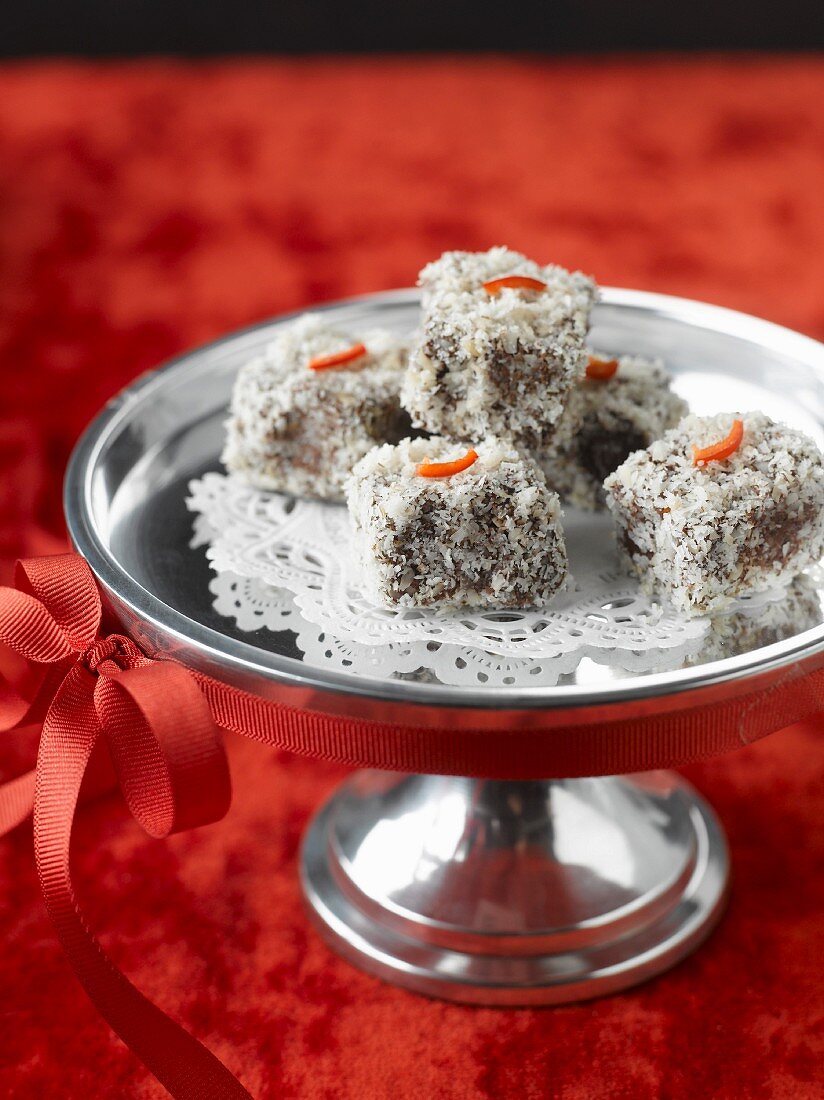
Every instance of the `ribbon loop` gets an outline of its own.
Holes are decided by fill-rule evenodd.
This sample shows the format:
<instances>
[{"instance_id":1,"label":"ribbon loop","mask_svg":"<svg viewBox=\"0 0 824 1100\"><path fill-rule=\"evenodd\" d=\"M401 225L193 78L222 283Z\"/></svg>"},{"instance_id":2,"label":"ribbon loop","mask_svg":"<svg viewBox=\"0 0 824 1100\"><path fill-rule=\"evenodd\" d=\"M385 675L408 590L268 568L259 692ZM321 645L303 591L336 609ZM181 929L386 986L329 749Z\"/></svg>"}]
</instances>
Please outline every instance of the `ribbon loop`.
<instances>
[{"instance_id":1,"label":"ribbon loop","mask_svg":"<svg viewBox=\"0 0 824 1100\"><path fill-rule=\"evenodd\" d=\"M121 787L131 813L151 836L159 837L219 820L227 811L231 796L228 766L221 736L202 693L188 671L173 662L143 660L135 667L120 669L110 657L98 668L99 676L94 693L95 707L109 747Z\"/></svg>"},{"instance_id":2,"label":"ribbon loop","mask_svg":"<svg viewBox=\"0 0 824 1100\"><path fill-rule=\"evenodd\" d=\"M77 554L69 553L33 559L22 559L17 562L15 573L15 588L34 597L44 606L75 652L82 651L94 642L99 632L102 618L102 607L99 592L92 572L85 560Z\"/></svg>"},{"instance_id":3,"label":"ribbon loop","mask_svg":"<svg viewBox=\"0 0 824 1100\"><path fill-rule=\"evenodd\" d=\"M36 597L19 589L3 588L3 610L0 616L0 642L26 660L39 665L54 664L67 659L75 653L75 649L47 607Z\"/></svg>"}]
</instances>

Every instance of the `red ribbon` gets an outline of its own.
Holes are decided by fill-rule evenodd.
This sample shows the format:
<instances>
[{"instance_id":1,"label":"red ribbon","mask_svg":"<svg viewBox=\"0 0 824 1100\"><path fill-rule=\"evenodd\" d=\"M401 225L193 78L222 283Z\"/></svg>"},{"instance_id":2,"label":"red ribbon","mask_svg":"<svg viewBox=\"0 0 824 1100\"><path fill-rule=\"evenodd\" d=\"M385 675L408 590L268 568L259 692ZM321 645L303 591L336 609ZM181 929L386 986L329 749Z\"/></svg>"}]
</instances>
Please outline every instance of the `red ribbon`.
<instances>
[{"instance_id":1,"label":"red ribbon","mask_svg":"<svg viewBox=\"0 0 824 1100\"><path fill-rule=\"evenodd\" d=\"M111 963L85 925L73 893L70 871L70 836L81 784L98 741L104 736L124 795L132 814L149 834L158 837L220 819L230 802L229 772L220 734L195 679L179 664L146 658L130 639L118 634L100 637L101 605L97 589L86 563L74 554L19 563L14 588L0 589L0 640L42 670L32 698L27 701L4 682L0 688L0 729L9 730L30 721L45 709L36 770L6 785L0 796L0 828L7 829L25 819L33 803L35 854L45 904L70 963L94 1004L116 1032L176 1098L248 1098L249 1094L213 1054L148 1000Z\"/></svg>"},{"instance_id":2,"label":"red ribbon","mask_svg":"<svg viewBox=\"0 0 824 1100\"><path fill-rule=\"evenodd\" d=\"M33 808L36 859L45 903L70 963L94 1004L112 1027L176 1098L233 1098L250 1096L216 1057L143 996L110 962L86 927L73 895L69 855L72 824L82 782L98 747L105 743L129 809L146 831L157 838L220 819L231 799L228 769L218 727L240 733L267 744L349 764L417 772L521 778L541 778L551 759L555 776L598 775L673 766L734 748L824 710L824 668L810 674L791 665L777 681L720 703L689 706L644 718L600 720L596 712L583 724L547 728L541 719L508 730L476 729L462 724L400 725L315 713L247 694L173 662L147 657L130 638L117 634L101 636L101 601L94 577L82 557L66 554L19 562L14 588L0 588L0 643L28 661L37 673L33 688L24 697L0 677L0 732L42 721L42 731L36 769L0 787L0 836L25 820Z\"/></svg>"}]
</instances>

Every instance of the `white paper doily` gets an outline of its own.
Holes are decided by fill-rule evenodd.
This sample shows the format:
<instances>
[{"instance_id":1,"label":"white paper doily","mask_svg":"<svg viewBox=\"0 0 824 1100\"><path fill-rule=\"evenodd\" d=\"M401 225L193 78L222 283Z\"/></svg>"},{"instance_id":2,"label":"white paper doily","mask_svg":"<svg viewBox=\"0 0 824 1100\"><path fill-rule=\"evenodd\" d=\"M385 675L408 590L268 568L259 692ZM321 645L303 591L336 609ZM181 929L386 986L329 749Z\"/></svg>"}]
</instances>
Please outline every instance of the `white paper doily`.
<instances>
[{"instance_id":1,"label":"white paper doily","mask_svg":"<svg viewBox=\"0 0 824 1100\"><path fill-rule=\"evenodd\" d=\"M636 659L689 645L705 633L706 620L682 618L641 593L636 582L623 571L614 550L609 517L573 512L565 524L571 574L569 590L555 597L550 606L538 610L518 611L390 610L376 606L361 593L348 513L341 507L257 490L228 475L211 473L190 484L189 508L197 514L195 534L197 542L209 541L207 553L214 571L257 580L291 593L301 618L341 644L380 647L432 642L457 646L496 657L544 661L591 651L622 654Z\"/></svg>"},{"instance_id":2,"label":"white paper doily","mask_svg":"<svg viewBox=\"0 0 824 1100\"><path fill-rule=\"evenodd\" d=\"M453 686L555 686L563 676L572 674L585 656L626 672L658 670L680 667L685 658L701 646L700 637L672 649L636 654L628 651L584 650L542 658L504 657L472 647L432 641L400 642L377 646L359 644L327 632L303 618L290 591L273 587L258 578L245 577L223 570L210 583L214 609L222 616L232 619L243 632L291 630L296 636L295 644L306 662L316 667L382 679L391 678L440 683Z\"/></svg>"},{"instance_id":3,"label":"white paper doily","mask_svg":"<svg viewBox=\"0 0 824 1100\"><path fill-rule=\"evenodd\" d=\"M641 594L635 581L623 572L615 556L608 517L574 512L567 518L566 534L574 580L570 592L555 598L551 607L539 611L486 614L418 611L393 612L370 604L359 591L356 565L352 564L349 520L344 508L254 490L231 477L213 473L190 485L189 508L195 512L192 546L204 546L216 575L210 584L214 609L244 632L290 630L305 662L314 666L368 677L432 681L455 686L554 686L590 662L613 669L613 676L677 669L696 657L707 642L710 619L681 619ZM775 590L739 599L725 614L759 621L765 606L784 607L786 591Z\"/></svg>"}]
</instances>

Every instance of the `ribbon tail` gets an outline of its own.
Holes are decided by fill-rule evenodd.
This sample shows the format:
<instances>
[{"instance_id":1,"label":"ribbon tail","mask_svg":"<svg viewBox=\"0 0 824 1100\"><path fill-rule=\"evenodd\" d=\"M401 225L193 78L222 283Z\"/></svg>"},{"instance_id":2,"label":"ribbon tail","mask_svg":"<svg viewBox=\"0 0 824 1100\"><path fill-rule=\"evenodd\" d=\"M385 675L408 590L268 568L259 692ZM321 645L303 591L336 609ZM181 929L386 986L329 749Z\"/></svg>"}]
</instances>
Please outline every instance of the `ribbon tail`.
<instances>
[{"instance_id":1,"label":"ribbon tail","mask_svg":"<svg viewBox=\"0 0 824 1100\"><path fill-rule=\"evenodd\" d=\"M4 677L0 676L0 732L10 732L42 721L48 707L47 700L51 699L64 674L59 668L47 667L39 671L33 699L29 699L16 691ZM35 770L33 769L0 785L0 838L24 822L32 814L35 786Z\"/></svg>"},{"instance_id":2,"label":"ribbon tail","mask_svg":"<svg viewBox=\"0 0 824 1100\"><path fill-rule=\"evenodd\" d=\"M84 774L102 730L94 704L94 677L80 664L68 674L44 722L38 758L34 810L34 832L37 866L47 910L72 968L96 1008L125 1043L174 1097L187 1100L250 1100L250 1094L211 1052L139 992L106 956L86 926L74 896L70 870L70 842L73 819Z\"/></svg>"},{"instance_id":3,"label":"ribbon tail","mask_svg":"<svg viewBox=\"0 0 824 1100\"><path fill-rule=\"evenodd\" d=\"M32 815L34 802L36 770L32 770L4 783L0 788L0 837L4 836L23 823ZM81 804L92 800L113 791L118 787L109 755L104 744L100 741L89 763L79 798Z\"/></svg>"}]
</instances>

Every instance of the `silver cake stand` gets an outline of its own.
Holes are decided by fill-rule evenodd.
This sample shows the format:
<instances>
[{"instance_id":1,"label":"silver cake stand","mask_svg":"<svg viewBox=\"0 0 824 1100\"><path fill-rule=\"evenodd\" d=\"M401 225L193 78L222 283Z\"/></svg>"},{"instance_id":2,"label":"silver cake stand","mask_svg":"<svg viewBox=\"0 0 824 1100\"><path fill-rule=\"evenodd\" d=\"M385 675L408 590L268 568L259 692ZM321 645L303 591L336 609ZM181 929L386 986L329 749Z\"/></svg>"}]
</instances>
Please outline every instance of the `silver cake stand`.
<instances>
[{"instance_id":1,"label":"silver cake stand","mask_svg":"<svg viewBox=\"0 0 824 1100\"><path fill-rule=\"evenodd\" d=\"M71 539L98 576L110 617L144 646L255 694L344 718L357 715L450 737L512 738L512 756L491 774L466 777L382 771L391 758L376 738L371 770L356 772L318 813L305 836L300 871L310 913L325 940L355 964L387 980L439 997L488 1004L560 1003L622 989L660 972L697 947L719 919L729 886L729 857L723 833L709 806L674 773L652 770L632 776L568 774L563 746L580 729L597 738L599 722L644 722L703 704L719 705L813 670L824 664L824 618L817 595L813 618L768 632L751 631L724 654L693 657L688 667L635 674L584 659L554 687L453 688L426 678L366 678L306 661L290 631L244 633L214 610L204 550L190 548L192 519L184 504L189 480L219 466L223 422L235 371L269 339L282 318L218 341L141 378L107 405L82 438L67 473L65 504ZM676 386L698 412L760 408L824 441L824 347L806 338L751 317L689 301L613 288L596 310L592 344L613 353L661 354L676 377ZM386 326L409 332L416 322L417 298L403 290L324 307L346 329ZM685 761L676 739L648 760L651 769ZM528 735L533 764L537 752L542 778L525 778L519 749ZM745 707L738 735L744 744L753 736Z\"/></svg>"}]
</instances>

